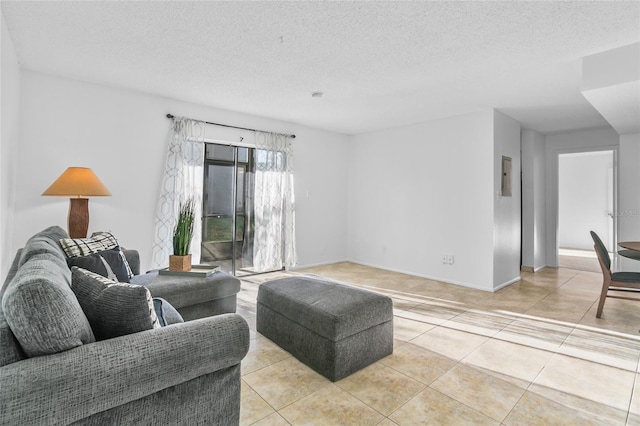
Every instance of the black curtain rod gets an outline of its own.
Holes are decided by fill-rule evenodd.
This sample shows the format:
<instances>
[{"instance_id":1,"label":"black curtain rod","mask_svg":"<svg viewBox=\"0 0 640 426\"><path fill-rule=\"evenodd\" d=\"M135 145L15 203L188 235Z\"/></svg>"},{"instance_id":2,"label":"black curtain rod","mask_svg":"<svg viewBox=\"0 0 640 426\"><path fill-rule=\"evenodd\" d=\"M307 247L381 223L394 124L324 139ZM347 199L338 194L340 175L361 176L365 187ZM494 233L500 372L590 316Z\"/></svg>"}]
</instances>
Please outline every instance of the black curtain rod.
<instances>
[{"instance_id":1,"label":"black curtain rod","mask_svg":"<svg viewBox=\"0 0 640 426\"><path fill-rule=\"evenodd\" d=\"M219 126L238 129L252 131L259 131L259 130L242 127L235 126L217 123L216 123L205 121L206 124L214 125ZM290 138L296 138L296 134L282 134ZM175 118L175 116L171 114L167 114L166 117L171 119ZM195 121L199 121L201 120L197 120Z\"/></svg>"}]
</instances>

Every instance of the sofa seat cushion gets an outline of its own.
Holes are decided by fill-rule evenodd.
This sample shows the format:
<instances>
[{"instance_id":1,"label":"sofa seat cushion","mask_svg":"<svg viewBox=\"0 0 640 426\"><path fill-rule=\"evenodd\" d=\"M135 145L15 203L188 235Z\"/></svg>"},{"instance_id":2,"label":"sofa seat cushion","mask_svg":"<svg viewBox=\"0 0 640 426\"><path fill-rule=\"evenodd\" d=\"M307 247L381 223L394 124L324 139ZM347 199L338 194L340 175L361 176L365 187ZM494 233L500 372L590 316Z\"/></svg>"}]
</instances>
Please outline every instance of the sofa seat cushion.
<instances>
[{"instance_id":1,"label":"sofa seat cushion","mask_svg":"<svg viewBox=\"0 0 640 426\"><path fill-rule=\"evenodd\" d=\"M40 253L31 257L19 269L7 288L2 299L2 307L7 322L26 355L32 357L56 353L74 348L86 343L94 342L95 338L89 323L70 286L71 273L62 259L45 253Z\"/></svg>"},{"instance_id":2,"label":"sofa seat cushion","mask_svg":"<svg viewBox=\"0 0 640 426\"><path fill-rule=\"evenodd\" d=\"M161 327L156 315L152 298L148 290L142 286L116 282L94 273L77 267L72 267L72 289L88 319L97 340L102 340Z\"/></svg>"}]
</instances>

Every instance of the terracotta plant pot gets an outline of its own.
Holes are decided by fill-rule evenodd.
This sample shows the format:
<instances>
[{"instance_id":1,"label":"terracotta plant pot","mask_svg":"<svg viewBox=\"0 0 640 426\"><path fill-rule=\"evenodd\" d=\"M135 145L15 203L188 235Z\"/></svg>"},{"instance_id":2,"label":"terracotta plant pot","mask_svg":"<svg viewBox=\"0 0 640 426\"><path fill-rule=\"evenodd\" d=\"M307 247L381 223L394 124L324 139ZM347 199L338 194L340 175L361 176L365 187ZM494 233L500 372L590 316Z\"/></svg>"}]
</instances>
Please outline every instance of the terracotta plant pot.
<instances>
[{"instance_id":1,"label":"terracotta plant pot","mask_svg":"<svg viewBox=\"0 0 640 426\"><path fill-rule=\"evenodd\" d=\"M169 264L169 271L191 271L191 259L193 255L189 254L184 256L170 255Z\"/></svg>"}]
</instances>

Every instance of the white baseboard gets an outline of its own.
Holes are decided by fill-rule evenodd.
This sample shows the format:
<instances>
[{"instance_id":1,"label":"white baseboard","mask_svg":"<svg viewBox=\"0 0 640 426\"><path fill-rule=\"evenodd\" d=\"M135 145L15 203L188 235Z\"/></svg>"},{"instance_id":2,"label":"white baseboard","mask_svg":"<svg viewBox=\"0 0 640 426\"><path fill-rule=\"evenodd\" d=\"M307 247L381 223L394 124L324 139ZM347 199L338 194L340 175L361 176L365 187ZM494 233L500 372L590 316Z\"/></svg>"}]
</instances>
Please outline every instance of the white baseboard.
<instances>
[{"instance_id":1,"label":"white baseboard","mask_svg":"<svg viewBox=\"0 0 640 426\"><path fill-rule=\"evenodd\" d=\"M521 276L517 276L519 277L513 278L513 279L501 284L493 289L493 292L495 292L512 284L521 280Z\"/></svg>"},{"instance_id":2,"label":"white baseboard","mask_svg":"<svg viewBox=\"0 0 640 426\"><path fill-rule=\"evenodd\" d=\"M336 260L318 263L312 264L297 265L289 269L291 271L296 271L304 269L318 267L341 263L349 262L348 260L344 259L340 260Z\"/></svg>"},{"instance_id":3,"label":"white baseboard","mask_svg":"<svg viewBox=\"0 0 640 426\"><path fill-rule=\"evenodd\" d=\"M333 264L346 262L370 267L387 271L399 273L423 278L473 289L491 292L495 292L512 284L521 280L520 276L516 277L511 280L501 284L499 286L492 289L487 289L470 283L447 279L439 277L421 274L413 272L394 268L390 268L364 262L342 259L344 260L338 260L306 265L298 265L288 270L296 271L308 268L319 267Z\"/></svg>"},{"instance_id":4,"label":"white baseboard","mask_svg":"<svg viewBox=\"0 0 640 426\"><path fill-rule=\"evenodd\" d=\"M402 270L393 268L383 267L378 265L370 264L365 262L353 261L349 260L349 262L388 271L400 273L408 275L415 276L431 280L460 286L473 289L485 291L492 291L492 290L477 286L469 283L446 279L439 277L432 276L421 274L415 272Z\"/></svg>"}]
</instances>

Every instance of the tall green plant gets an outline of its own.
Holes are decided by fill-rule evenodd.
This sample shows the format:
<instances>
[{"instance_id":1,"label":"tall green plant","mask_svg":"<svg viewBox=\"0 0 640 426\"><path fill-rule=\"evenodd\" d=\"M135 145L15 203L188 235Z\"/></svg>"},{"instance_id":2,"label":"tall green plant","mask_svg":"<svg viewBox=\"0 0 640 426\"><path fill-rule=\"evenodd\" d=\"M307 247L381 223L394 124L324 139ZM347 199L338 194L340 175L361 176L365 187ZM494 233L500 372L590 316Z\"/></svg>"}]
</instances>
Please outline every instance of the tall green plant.
<instances>
[{"instance_id":1,"label":"tall green plant","mask_svg":"<svg viewBox=\"0 0 640 426\"><path fill-rule=\"evenodd\" d=\"M193 235L195 215L195 201L193 198L189 198L182 202L181 202L178 213L178 217L173 236L173 245L174 255L183 256L189 254L189 249Z\"/></svg>"}]
</instances>

